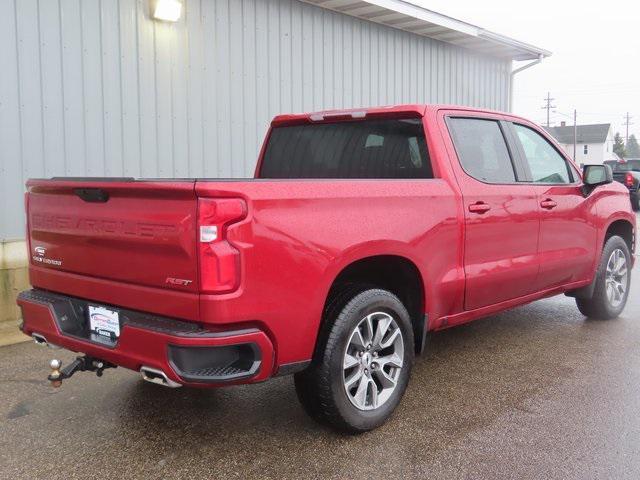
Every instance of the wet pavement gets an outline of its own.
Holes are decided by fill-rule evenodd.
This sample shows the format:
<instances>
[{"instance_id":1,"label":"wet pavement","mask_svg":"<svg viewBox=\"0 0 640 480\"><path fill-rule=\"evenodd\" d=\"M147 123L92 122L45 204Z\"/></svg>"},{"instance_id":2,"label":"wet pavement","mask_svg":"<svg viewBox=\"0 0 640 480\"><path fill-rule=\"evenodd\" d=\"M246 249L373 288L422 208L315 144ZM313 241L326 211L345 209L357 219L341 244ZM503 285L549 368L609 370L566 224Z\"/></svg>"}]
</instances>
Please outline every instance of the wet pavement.
<instances>
[{"instance_id":1,"label":"wet pavement","mask_svg":"<svg viewBox=\"0 0 640 480\"><path fill-rule=\"evenodd\" d=\"M66 363L74 356L27 343L0 348L0 479L35 478L400 478L552 478L573 479L640 478L640 268L636 268L629 303L621 318L611 321L586 320L578 311L572 299L559 296L433 335L426 355L418 359L406 395L392 419L380 429L360 436L342 436L316 424L303 413L295 395L292 377L281 377L262 384L215 390L168 389L143 382L136 373L122 369L106 371L102 379L82 372L54 391L45 380L48 360L56 355Z\"/></svg>"}]
</instances>

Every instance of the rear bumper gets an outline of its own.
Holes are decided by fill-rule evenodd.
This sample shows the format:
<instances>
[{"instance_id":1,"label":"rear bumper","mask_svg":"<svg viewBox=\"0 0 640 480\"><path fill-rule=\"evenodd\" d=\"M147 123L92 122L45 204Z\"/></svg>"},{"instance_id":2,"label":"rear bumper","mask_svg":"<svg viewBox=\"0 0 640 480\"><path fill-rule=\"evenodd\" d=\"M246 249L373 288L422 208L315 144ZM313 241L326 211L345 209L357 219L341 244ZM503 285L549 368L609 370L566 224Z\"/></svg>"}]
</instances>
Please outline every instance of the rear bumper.
<instances>
[{"instance_id":1,"label":"rear bumper","mask_svg":"<svg viewBox=\"0 0 640 480\"><path fill-rule=\"evenodd\" d=\"M272 343L264 332L256 328L247 328L239 330L217 330L203 329L198 324L113 307L120 312L121 331L119 338L113 340L89 332L86 311L87 301L76 298L35 289L23 292L17 297L23 316L22 331L26 334L44 337L48 343L98 358L117 365L137 371L144 367L160 370L172 381L185 386L209 387L261 381L271 377L274 367L274 351Z\"/></svg>"}]
</instances>

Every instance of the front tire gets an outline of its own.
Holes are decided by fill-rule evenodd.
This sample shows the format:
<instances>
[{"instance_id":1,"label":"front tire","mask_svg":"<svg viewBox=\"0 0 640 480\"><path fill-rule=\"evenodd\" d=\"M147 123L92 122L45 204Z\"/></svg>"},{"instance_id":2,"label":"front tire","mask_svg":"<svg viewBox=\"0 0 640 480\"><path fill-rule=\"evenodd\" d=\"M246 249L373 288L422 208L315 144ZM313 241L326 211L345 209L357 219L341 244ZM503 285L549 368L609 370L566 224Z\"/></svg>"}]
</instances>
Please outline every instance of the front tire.
<instances>
[{"instance_id":1,"label":"front tire","mask_svg":"<svg viewBox=\"0 0 640 480\"><path fill-rule=\"evenodd\" d=\"M596 273L594 292L590 299L576 299L577 306L581 313L588 317L607 320L618 317L625 307L629 294L631 271L631 257L628 246L620 236L612 236L607 241L604 246L599 266Z\"/></svg>"},{"instance_id":2,"label":"front tire","mask_svg":"<svg viewBox=\"0 0 640 480\"><path fill-rule=\"evenodd\" d=\"M325 314L323 331L320 336L318 349L310 367L294 376L296 391L304 408L311 417L323 424L347 433L359 433L371 430L383 424L391 415L397 406L406 388L414 358L414 342L412 325L409 314L400 300L389 291L374 288L363 290L352 290L329 308Z\"/></svg>"}]
</instances>

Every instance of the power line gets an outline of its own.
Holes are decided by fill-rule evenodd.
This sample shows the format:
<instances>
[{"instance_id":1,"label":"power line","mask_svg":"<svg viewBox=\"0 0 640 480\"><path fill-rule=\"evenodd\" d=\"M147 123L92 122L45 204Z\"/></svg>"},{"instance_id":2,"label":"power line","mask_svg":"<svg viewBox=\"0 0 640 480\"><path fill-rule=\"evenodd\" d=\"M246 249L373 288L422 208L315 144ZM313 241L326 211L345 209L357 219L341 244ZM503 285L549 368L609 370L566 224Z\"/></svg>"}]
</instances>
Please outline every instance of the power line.
<instances>
[{"instance_id":1,"label":"power line","mask_svg":"<svg viewBox=\"0 0 640 480\"><path fill-rule=\"evenodd\" d=\"M604 87L600 89L594 88L583 89L575 88L571 90L562 90L556 91L556 94L560 94L568 96L578 96L591 95L595 94L608 96L613 95L617 95L621 93L629 93L627 92L637 93L637 87ZM518 93L517 98L534 98L538 96L537 94L531 94L527 95Z\"/></svg>"},{"instance_id":2,"label":"power line","mask_svg":"<svg viewBox=\"0 0 640 480\"><path fill-rule=\"evenodd\" d=\"M555 100L556 99L550 97L550 92L548 92L547 97L543 100L547 103L541 108L547 110L547 117L546 126L550 128L550 112L552 108L556 108L556 106L552 105L551 104L553 100Z\"/></svg>"}]
</instances>

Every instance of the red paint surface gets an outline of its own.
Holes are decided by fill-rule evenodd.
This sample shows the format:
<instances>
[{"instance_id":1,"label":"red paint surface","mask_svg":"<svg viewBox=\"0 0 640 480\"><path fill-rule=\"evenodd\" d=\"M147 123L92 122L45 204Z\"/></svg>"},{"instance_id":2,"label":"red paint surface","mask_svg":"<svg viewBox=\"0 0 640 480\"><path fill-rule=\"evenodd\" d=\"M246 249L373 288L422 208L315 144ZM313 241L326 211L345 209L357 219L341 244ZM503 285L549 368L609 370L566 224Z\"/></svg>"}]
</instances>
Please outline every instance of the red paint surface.
<instances>
[{"instance_id":1,"label":"red paint surface","mask_svg":"<svg viewBox=\"0 0 640 480\"><path fill-rule=\"evenodd\" d=\"M398 255L414 263L422 276L430 330L458 324L533 300L588 284L592 280L606 230L613 221L620 219L636 224L624 185L617 183L599 187L585 199L579 182L574 185L487 185L468 176L459 164L444 121L444 115L482 116L527 124L553 142L543 130L522 119L505 114L453 107L411 105L367 110L367 116L421 115L436 179L425 180L202 180L129 182L30 180L28 184L29 255L36 256L35 247L45 247L47 258L62 260L61 266L31 262L30 275L32 286L104 303L197 322L209 328L233 330L239 324L251 323L261 329L275 361L258 378L270 376L280 365L310 359L316 341L322 310L332 281L352 262L375 255ZM201 275L207 271L198 262L198 199L204 203L229 198L245 200L246 210L240 220L224 224L224 245L206 250L220 253L231 266L239 251L239 278L223 284L228 293L203 293ZM114 350L59 336L45 321L46 313L33 306L23 305L26 330L55 335L50 341L132 368L141 363L163 367L162 338L130 327ZM103 189L111 195L107 203L86 203L72 192L78 187ZM307 114L275 117L273 125L312 121ZM334 114L333 120L353 121L349 114Z\"/></svg>"}]
</instances>

